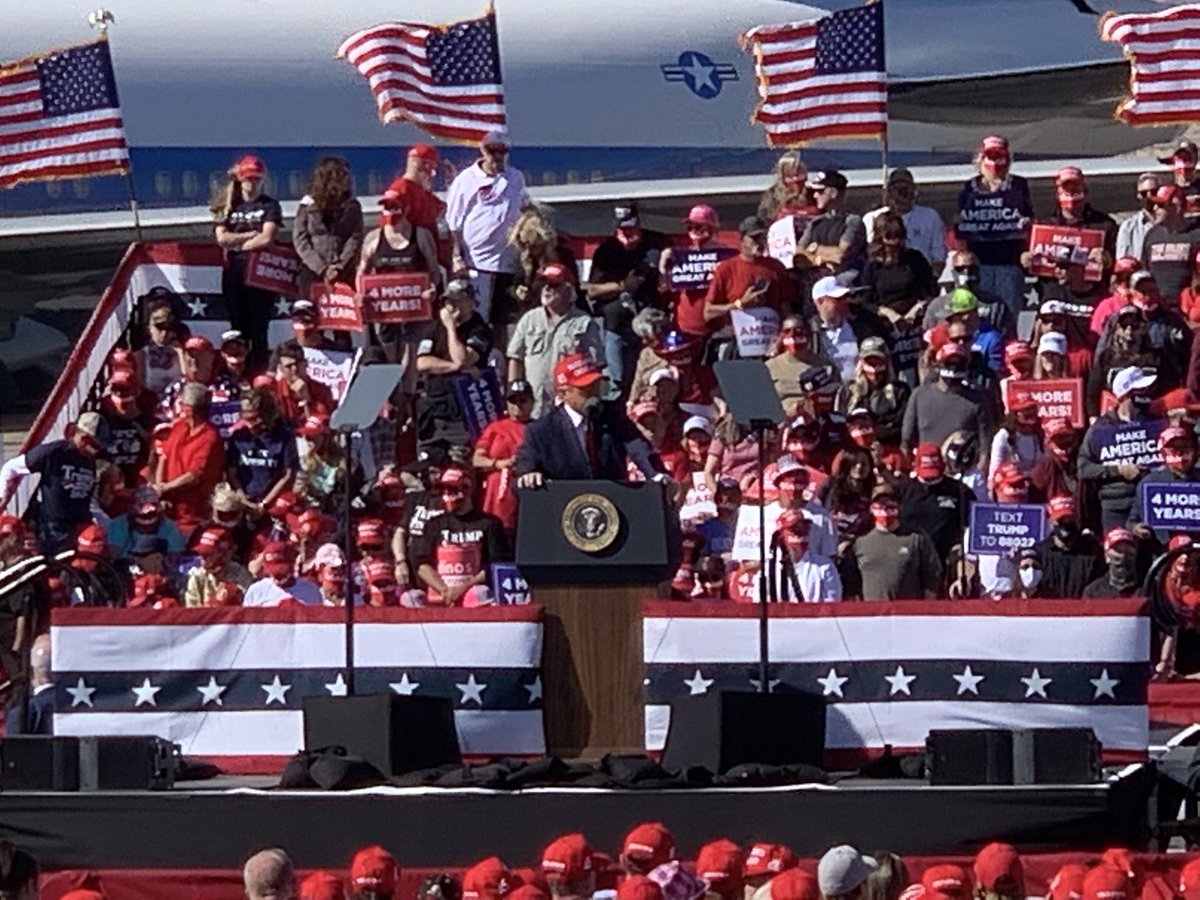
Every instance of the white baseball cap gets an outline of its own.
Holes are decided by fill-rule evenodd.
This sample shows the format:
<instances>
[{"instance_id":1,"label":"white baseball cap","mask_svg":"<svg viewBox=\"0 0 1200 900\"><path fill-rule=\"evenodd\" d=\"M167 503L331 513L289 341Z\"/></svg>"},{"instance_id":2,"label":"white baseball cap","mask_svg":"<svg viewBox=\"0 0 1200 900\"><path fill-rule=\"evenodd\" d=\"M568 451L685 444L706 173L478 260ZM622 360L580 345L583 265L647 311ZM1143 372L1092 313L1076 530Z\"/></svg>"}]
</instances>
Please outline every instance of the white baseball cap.
<instances>
[{"instance_id":1,"label":"white baseball cap","mask_svg":"<svg viewBox=\"0 0 1200 900\"><path fill-rule=\"evenodd\" d=\"M813 286L811 294L814 299L825 297L841 298L847 296L852 291L833 276L828 276L818 280Z\"/></svg>"},{"instance_id":2,"label":"white baseball cap","mask_svg":"<svg viewBox=\"0 0 1200 900\"><path fill-rule=\"evenodd\" d=\"M1054 353L1062 356L1066 356L1068 352L1068 348L1066 336L1059 332L1046 332L1041 337L1038 344L1037 353Z\"/></svg>"},{"instance_id":3,"label":"white baseball cap","mask_svg":"<svg viewBox=\"0 0 1200 900\"><path fill-rule=\"evenodd\" d=\"M693 430L701 430L711 437L714 431L712 423L706 418L702 416L690 416L684 423L682 431L684 435Z\"/></svg>"},{"instance_id":4,"label":"white baseball cap","mask_svg":"<svg viewBox=\"0 0 1200 900\"><path fill-rule=\"evenodd\" d=\"M1114 376L1112 382L1112 393L1119 399L1133 392L1146 389L1152 386L1156 379L1156 373L1149 371L1137 366L1129 366L1118 371Z\"/></svg>"}]
</instances>

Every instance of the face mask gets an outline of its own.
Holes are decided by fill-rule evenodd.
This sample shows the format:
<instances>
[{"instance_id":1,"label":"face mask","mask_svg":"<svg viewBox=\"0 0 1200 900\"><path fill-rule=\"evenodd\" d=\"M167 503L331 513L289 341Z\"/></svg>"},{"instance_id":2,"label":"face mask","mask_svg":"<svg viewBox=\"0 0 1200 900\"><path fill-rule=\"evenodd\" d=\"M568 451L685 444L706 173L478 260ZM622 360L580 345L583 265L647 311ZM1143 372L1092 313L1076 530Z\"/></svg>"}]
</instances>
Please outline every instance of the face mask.
<instances>
[{"instance_id":1,"label":"face mask","mask_svg":"<svg viewBox=\"0 0 1200 900\"><path fill-rule=\"evenodd\" d=\"M784 506L792 506L802 500L803 488L796 478L786 478L781 480L777 481L776 486L780 503Z\"/></svg>"},{"instance_id":2,"label":"face mask","mask_svg":"<svg viewBox=\"0 0 1200 900\"><path fill-rule=\"evenodd\" d=\"M1021 584L1027 589L1031 589L1037 586L1042 579L1043 571L1039 568L1034 567L1030 568L1021 567L1018 573Z\"/></svg>"},{"instance_id":3,"label":"face mask","mask_svg":"<svg viewBox=\"0 0 1200 900\"><path fill-rule=\"evenodd\" d=\"M1188 450L1182 451L1169 447L1163 449L1162 454L1163 461L1168 468L1176 472L1184 472L1192 468L1195 461L1196 455L1195 451Z\"/></svg>"},{"instance_id":4,"label":"face mask","mask_svg":"<svg viewBox=\"0 0 1200 900\"><path fill-rule=\"evenodd\" d=\"M978 285L979 276L978 270L973 267L967 267L954 269L954 279L956 286L965 288L972 289Z\"/></svg>"},{"instance_id":5,"label":"face mask","mask_svg":"<svg viewBox=\"0 0 1200 900\"><path fill-rule=\"evenodd\" d=\"M808 350L810 346L810 343L807 332L792 330L782 332L781 339L781 346L784 351L790 354L797 355Z\"/></svg>"},{"instance_id":6,"label":"face mask","mask_svg":"<svg viewBox=\"0 0 1200 900\"><path fill-rule=\"evenodd\" d=\"M1002 484L996 487L996 494L997 502L1004 503L1024 503L1028 496L1028 487L1007 485Z\"/></svg>"},{"instance_id":7,"label":"face mask","mask_svg":"<svg viewBox=\"0 0 1200 900\"><path fill-rule=\"evenodd\" d=\"M380 214L379 219L381 227L386 226L394 226L404 220L404 214L402 210L383 210Z\"/></svg>"},{"instance_id":8,"label":"face mask","mask_svg":"<svg viewBox=\"0 0 1200 900\"><path fill-rule=\"evenodd\" d=\"M1053 526L1052 531L1054 537L1064 544L1072 542L1077 534L1078 526L1073 521L1067 520L1063 520Z\"/></svg>"},{"instance_id":9,"label":"face mask","mask_svg":"<svg viewBox=\"0 0 1200 900\"><path fill-rule=\"evenodd\" d=\"M1057 197L1061 208L1070 212L1081 212L1084 208L1086 204L1086 194L1082 191L1069 191L1060 189L1057 193Z\"/></svg>"},{"instance_id":10,"label":"face mask","mask_svg":"<svg viewBox=\"0 0 1200 900\"><path fill-rule=\"evenodd\" d=\"M1182 175L1189 179L1191 178L1195 171L1196 167L1195 163L1182 158L1175 158L1173 161L1173 170L1178 175Z\"/></svg>"},{"instance_id":11,"label":"face mask","mask_svg":"<svg viewBox=\"0 0 1200 900\"><path fill-rule=\"evenodd\" d=\"M875 526L881 530L892 531L898 526L899 518L899 507L891 504L871 504L870 511Z\"/></svg>"},{"instance_id":12,"label":"face mask","mask_svg":"<svg viewBox=\"0 0 1200 900\"><path fill-rule=\"evenodd\" d=\"M868 449L874 445L876 438L876 433L873 427L858 427L850 430L850 437L854 444L864 449Z\"/></svg>"},{"instance_id":13,"label":"face mask","mask_svg":"<svg viewBox=\"0 0 1200 900\"><path fill-rule=\"evenodd\" d=\"M794 559L800 559L806 552L809 545L809 541L807 536L802 537L789 532L784 538L785 546L790 556Z\"/></svg>"},{"instance_id":14,"label":"face mask","mask_svg":"<svg viewBox=\"0 0 1200 900\"><path fill-rule=\"evenodd\" d=\"M630 229L618 229L615 233L616 238L623 248L628 249L635 247L640 243L642 236L642 231L640 227Z\"/></svg>"},{"instance_id":15,"label":"face mask","mask_svg":"<svg viewBox=\"0 0 1200 900\"><path fill-rule=\"evenodd\" d=\"M988 178L995 179L1002 179L1007 175L1009 168L1009 161L1007 157L985 157L981 160L981 170Z\"/></svg>"},{"instance_id":16,"label":"face mask","mask_svg":"<svg viewBox=\"0 0 1200 900\"><path fill-rule=\"evenodd\" d=\"M1112 554L1107 557L1110 583L1123 587L1132 585L1136 580L1136 572L1133 559L1129 555L1123 554Z\"/></svg>"},{"instance_id":17,"label":"face mask","mask_svg":"<svg viewBox=\"0 0 1200 900\"><path fill-rule=\"evenodd\" d=\"M457 512L464 508L466 501L466 494L457 492L443 492L441 496L443 508L448 512Z\"/></svg>"}]
</instances>

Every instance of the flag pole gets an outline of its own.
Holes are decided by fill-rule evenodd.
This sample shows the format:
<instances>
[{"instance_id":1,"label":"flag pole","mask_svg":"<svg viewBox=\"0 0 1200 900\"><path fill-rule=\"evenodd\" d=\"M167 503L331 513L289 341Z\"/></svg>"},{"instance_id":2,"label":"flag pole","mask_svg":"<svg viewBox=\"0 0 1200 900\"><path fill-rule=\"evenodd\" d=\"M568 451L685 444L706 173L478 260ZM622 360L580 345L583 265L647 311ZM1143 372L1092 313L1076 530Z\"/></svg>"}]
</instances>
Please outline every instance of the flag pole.
<instances>
[{"instance_id":1,"label":"flag pole","mask_svg":"<svg viewBox=\"0 0 1200 900\"><path fill-rule=\"evenodd\" d=\"M882 171L881 192L881 200L883 205L887 206L887 184L889 172L889 147L887 130L885 124L885 129L881 138L881 167Z\"/></svg>"},{"instance_id":2,"label":"flag pole","mask_svg":"<svg viewBox=\"0 0 1200 900\"><path fill-rule=\"evenodd\" d=\"M132 172L132 158L130 154L130 161L124 172L129 194L129 206L132 214L137 243L143 242L143 234L140 220L139 207ZM109 10L101 8L88 14L88 22L90 26L98 31L101 40L108 41L108 31L110 26L115 23L115 18ZM115 83L115 65L112 72Z\"/></svg>"}]
</instances>

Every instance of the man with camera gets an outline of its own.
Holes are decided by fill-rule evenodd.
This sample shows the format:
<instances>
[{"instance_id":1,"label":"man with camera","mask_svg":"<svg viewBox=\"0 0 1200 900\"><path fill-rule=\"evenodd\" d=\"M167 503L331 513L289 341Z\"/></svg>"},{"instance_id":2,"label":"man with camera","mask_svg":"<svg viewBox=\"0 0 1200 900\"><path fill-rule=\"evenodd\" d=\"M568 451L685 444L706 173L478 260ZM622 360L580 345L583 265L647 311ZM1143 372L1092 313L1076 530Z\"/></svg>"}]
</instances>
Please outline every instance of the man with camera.
<instances>
[{"instance_id":1,"label":"man with camera","mask_svg":"<svg viewBox=\"0 0 1200 900\"><path fill-rule=\"evenodd\" d=\"M417 371L421 380L421 388L416 399L416 414L419 446L426 447L442 441L456 446L468 444L470 438L464 422L462 410L454 390L454 378L463 374L477 377L492 348L491 330L477 311L475 290L470 281L460 278L450 282L438 304L432 334L417 347Z\"/></svg>"},{"instance_id":2,"label":"man with camera","mask_svg":"<svg viewBox=\"0 0 1200 900\"><path fill-rule=\"evenodd\" d=\"M641 344L632 331L633 318L641 309L659 304L659 258L669 242L664 234L642 227L637 204L629 202L614 207L615 233L599 244L593 256L587 294L593 313L603 319L607 373L613 395L624 399L628 394Z\"/></svg>"}]
</instances>

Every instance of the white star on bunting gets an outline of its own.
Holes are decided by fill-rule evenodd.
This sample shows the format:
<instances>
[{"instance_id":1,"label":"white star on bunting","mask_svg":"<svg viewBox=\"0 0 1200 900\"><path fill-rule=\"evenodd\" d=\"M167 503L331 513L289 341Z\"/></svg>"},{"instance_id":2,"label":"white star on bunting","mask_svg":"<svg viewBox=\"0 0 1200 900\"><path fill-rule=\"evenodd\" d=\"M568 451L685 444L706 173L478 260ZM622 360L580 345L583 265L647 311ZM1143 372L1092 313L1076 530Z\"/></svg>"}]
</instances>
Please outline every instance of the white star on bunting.
<instances>
[{"instance_id":1,"label":"white star on bunting","mask_svg":"<svg viewBox=\"0 0 1200 900\"><path fill-rule=\"evenodd\" d=\"M1119 679L1110 678L1106 667L1097 679L1088 679L1095 689L1094 699L1098 699L1103 696L1107 696L1111 699L1116 699L1114 691L1115 687L1120 683Z\"/></svg>"},{"instance_id":2,"label":"white star on bunting","mask_svg":"<svg viewBox=\"0 0 1200 900\"><path fill-rule=\"evenodd\" d=\"M906 675L902 665L897 667L896 671L892 676L885 675L884 679L889 683L890 687L889 696L893 696L899 693L911 696L911 682L916 679L916 675Z\"/></svg>"},{"instance_id":3,"label":"white star on bunting","mask_svg":"<svg viewBox=\"0 0 1200 900\"><path fill-rule=\"evenodd\" d=\"M685 679L683 683L689 687L691 696L694 696L706 694L709 688L715 683L715 679L705 679L699 669L696 669L694 676L690 679Z\"/></svg>"},{"instance_id":4,"label":"white star on bunting","mask_svg":"<svg viewBox=\"0 0 1200 900\"><path fill-rule=\"evenodd\" d=\"M81 705L85 705L90 708L94 708L94 703L91 696L97 691L97 688L87 686L82 676L80 676L75 687L66 687L66 691L72 696L71 708Z\"/></svg>"},{"instance_id":5,"label":"white star on bunting","mask_svg":"<svg viewBox=\"0 0 1200 900\"><path fill-rule=\"evenodd\" d=\"M1030 677L1022 677L1020 680L1026 685L1027 689L1025 696L1027 698L1037 695L1047 699L1046 688L1054 679L1041 677L1038 669L1034 668Z\"/></svg>"},{"instance_id":6,"label":"white star on bunting","mask_svg":"<svg viewBox=\"0 0 1200 900\"><path fill-rule=\"evenodd\" d=\"M974 674L970 665L966 665L962 674L956 674L951 676L958 682L957 696L968 692L978 696L979 692L978 686L985 678L985 676Z\"/></svg>"},{"instance_id":7,"label":"white star on bunting","mask_svg":"<svg viewBox=\"0 0 1200 900\"><path fill-rule=\"evenodd\" d=\"M223 706L222 694L227 689L228 685L220 685L216 683L215 676L210 676L208 684L198 686L197 689L200 693L202 697L202 706L212 702L219 706Z\"/></svg>"},{"instance_id":8,"label":"white star on bunting","mask_svg":"<svg viewBox=\"0 0 1200 900\"><path fill-rule=\"evenodd\" d=\"M261 685L261 689L265 691L267 695L264 705L269 705L273 702L277 702L282 705L286 705L286 694L291 688L290 684L286 685L281 683L280 675L276 674L273 680L270 684L265 684Z\"/></svg>"},{"instance_id":9,"label":"white star on bunting","mask_svg":"<svg viewBox=\"0 0 1200 900\"><path fill-rule=\"evenodd\" d=\"M844 698L843 685L850 679L847 677L840 677L837 672L836 668L831 668L825 677L816 679L823 686L823 696L829 696L834 695Z\"/></svg>"},{"instance_id":10,"label":"white star on bunting","mask_svg":"<svg viewBox=\"0 0 1200 900\"><path fill-rule=\"evenodd\" d=\"M532 705L543 698L543 685L539 674L531 684L523 685L523 687L529 694L528 704Z\"/></svg>"},{"instance_id":11,"label":"white star on bunting","mask_svg":"<svg viewBox=\"0 0 1200 900\"><path fill-rule=\"evenodd\" d=\"M483 705L482 692L488 687L487 683L478 683L473 673L470 673L466 683L456 683L456 687L463 695L459 702L464 706L469 702L474 702L481 706Z\"/></svg>"},{"instance_id":12,"label":"white star on bunting","mask_svg":"<svg viewBox=\"0 0 1200 900\"><path fill-rule=\"evenodd\" d=\"M152 686L148 677L146 677L140 686L133 686L132 691L136 696L135 708L144 704L157 707L156 694L162 689L161 686Z\"/></svg>"},{"instance_id":13,"label":"white star on bunting","mask_svg":"<svg viewBox=\"0 0 1200 900\"><path fill-rule=\"evenodd\" d=\"M389 683L389 688L399 695L406 696L411 696L416 692L420 685L420 683L410 681L406 671L399 682Z\"/></svg>"},{"instance_id":14,"label":"white star on bunting","mask_svg":"<svg viewBox=\"0 0 1200 900\"><path fill-rule=\"evenodd\" d=\"M325 689L329 692L331 696L338 697L344 697L348 695L348 689L343 676L340 672L333 683L328 683L324 684Z\"/></svg>"},{"instance_id":15,"label":"white star on bunting","mask_svg":"<svg viewBox=\"0 0 1200 900\"><path fill-rule=\"evenodd\" d=\"M193 299L187 303L192 316L198 318L204 317L207 313L207 303L199 297L193 297Z\"/></svg>"}]
</instances>

